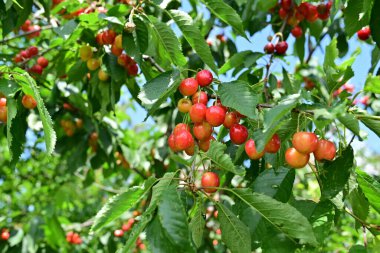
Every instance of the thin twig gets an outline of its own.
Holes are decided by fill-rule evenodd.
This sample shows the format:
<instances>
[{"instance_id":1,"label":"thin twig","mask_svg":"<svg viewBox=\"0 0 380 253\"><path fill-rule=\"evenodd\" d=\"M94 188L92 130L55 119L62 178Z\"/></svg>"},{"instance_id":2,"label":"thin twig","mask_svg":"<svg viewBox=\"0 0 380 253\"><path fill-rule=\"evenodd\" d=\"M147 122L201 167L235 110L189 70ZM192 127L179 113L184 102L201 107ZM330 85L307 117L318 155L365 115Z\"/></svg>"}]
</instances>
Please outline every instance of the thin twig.
<instances>
[{"instance_id":1,"label":"thin twig","mask_svg":"<svg viewBox=\"0 0 380 253\"><path fill-rule=\"evenodd\" d=\"M163 73L164 71L165 73L165 69L160 66L152 57L147 55L143 55L143 59L150 62L152 65L156 67L159 71Z\"/></svg>"},{"instance_id":2,"label":"thin twig","mask_svg":"<svg viewBox=\"0 0 380 253\"><path fill-rule=\"evenodd\" d=\"M311 51L309 48L309 53L307 58L305 62L307 65L311 59L312 56L316 49L320 46L321 42L328 33L327 32L323 34L319 39L315 47L311 48Z\"/></svg>"}]
</instances>

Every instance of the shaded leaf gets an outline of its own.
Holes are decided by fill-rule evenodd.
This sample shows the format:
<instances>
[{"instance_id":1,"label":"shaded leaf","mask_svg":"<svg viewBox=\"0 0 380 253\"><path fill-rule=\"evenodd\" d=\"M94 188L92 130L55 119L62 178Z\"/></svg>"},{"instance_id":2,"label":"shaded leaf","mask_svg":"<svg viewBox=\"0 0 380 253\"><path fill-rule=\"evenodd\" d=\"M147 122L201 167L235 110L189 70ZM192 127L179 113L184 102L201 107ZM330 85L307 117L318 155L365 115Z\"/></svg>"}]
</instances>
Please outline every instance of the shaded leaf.
<instances>
[{"instance_id":1,"label":"shaded leaf","mask_svg":"<svg viewBox=\"0 0 380 253\"><path fill-rule=\"evenodd\" d=\"M364 172L360 170L356 170L357 180L361 189L368 200L371 206L379 213L380 213L380 198L379 200L380 192L380 183Z\"/></svg>"},{"instance_id":2,"label":"shaded leaf","mask_svg":"<svg viewBox=\"0 0 380 253\"><path fill-rule=\"evenodd\" d=\"M203 206L201 201L198 201L197 204L194 216L193 216L189 225L192 235L192 237L193 241L197 248L201 246L203 239L203 234L205 226L205 220L203 216Z\"/></svg>"}]
</instances>

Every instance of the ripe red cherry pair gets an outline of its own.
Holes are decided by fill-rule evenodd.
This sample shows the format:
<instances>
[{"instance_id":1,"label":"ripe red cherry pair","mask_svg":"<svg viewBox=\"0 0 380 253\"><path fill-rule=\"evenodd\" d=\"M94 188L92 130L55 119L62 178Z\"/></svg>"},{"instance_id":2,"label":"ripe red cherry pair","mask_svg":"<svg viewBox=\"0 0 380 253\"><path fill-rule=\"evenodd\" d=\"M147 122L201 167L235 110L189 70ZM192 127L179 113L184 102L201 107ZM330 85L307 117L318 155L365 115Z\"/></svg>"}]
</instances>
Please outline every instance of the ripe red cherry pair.
<instances>
[{"instance_id":1,"label":"ripe red cherry pair","mask_svg":"<svg viewBox=\"0 0 380 253\"><path fill-rule=\"evenodd\" d=\"M257 160L263 157L266 152L269 153L277 153L280 148L281 144L281 142L279 137L276 133L275 135L273 135L269 142L266 145L263 151L259 152L257 152L254 140L251 139L247 141L245 145L245 149L246 153L250 159L255 160Z\"/></svg>"},{"instance_id":2,"label":"ripe red cherry pair","mask_svg":"<svg viewBox=\"0 0 380 253\"><path fill-rule=\"evenodd\" d=\"M281 41L274 45L274 44L270 42L265 45L264 50L267 54L273 54L274 52L279 55L284 55L286 52L288 48L288 45L286 41Z\"/></svg>"},{"instance_id":3,"label":"ripe red cherry pair","mask_svg":"<svg viewBox=\"0 0 380 253\"><path fill-rule=\"evenodd\" d=\"M194 145L194 140L189 130L190 130L188 125L181 123L176 126L173 132L169 137L168 142L170 148L175 152L191 149Z\"/></svg>"},{"instance_id":4,"label":"ripe red cherry pair","mask_svg":"<svg viewBox=\"0 0 380 253\"><path fill-rule=\"evenodd\" d=\"M82 240L79 234L71 231L66 234L66 241L70 243L71 244L81 244L82 242Z\"/></svg>"},{"instance_id":5,"label":"ripe red cherry pair","mask_svg":"<svg viewBox=\"0 0 380 253\"><path fill-rule=\"evenodd\" d=\"M207 70L202 70L197 73L196 78L187 78L183 80L180 84L179 89L180 93L185 96L190 96L194 95L197 91L199 86L203 87L207 86L211 84L213 79L213 76L211 72Z\"/></svg>"}]
</instances>

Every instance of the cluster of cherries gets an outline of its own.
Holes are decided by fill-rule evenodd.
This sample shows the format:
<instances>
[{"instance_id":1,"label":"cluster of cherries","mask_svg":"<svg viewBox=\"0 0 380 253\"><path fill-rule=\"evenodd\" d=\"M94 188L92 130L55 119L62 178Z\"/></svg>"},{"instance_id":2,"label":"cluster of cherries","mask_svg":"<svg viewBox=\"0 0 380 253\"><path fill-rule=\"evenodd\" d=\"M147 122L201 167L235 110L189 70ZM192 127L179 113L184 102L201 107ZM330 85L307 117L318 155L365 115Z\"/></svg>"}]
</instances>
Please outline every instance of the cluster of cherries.
<instances>
[{"instance_id":1,"label":"cluster of cherries","mask_svg":"<svg viewBox=\"0 0 380 253\"><path fill-rule=\"evenodd\" d=\"M0 239L6 241L10 238L10 234L8 229L4 228L3 228L0 235Z\"/></svg>"},{"instance_id":2,"label":"cluster of cherries","mask_svg":"<svg viewBox=\"0 0 380 253\"><path fill-rule=\"evenodd\" d=\"M26 33L30 33L25 36L29 39L31 39L39 36L41 31L41 27L38 25L33 25L31 21L30 20L26 20L22 26L21 25L21 30Z\"/></svg>"},{"instance_id":3,"label":"cluster of cherries","mask_svg":"<svg viewBox=\"0 0 380 253\"><path fill-rule=\"evenodd\" d=\"M71 231L66 234L66 241L71 244L78 244L76 245L82 244L82 240L79 234L72 231Z\"/></svg>"},{"instance_id":4,"label":"cluster of cherries","mask_svg":"<svg viewBox=\"0 0 380 253\"><path fill-rule=\"evenodd\" d=\"M33 46L31 46L25 50L20 51L13 59L14 63L19 63L27 60L33 57L37 56L39 51L37 47ZM45 57L41 56L37 58L36 63L29 70L30 73L42 74L44 68L48 67L49 62Z\"/></svg>"},{"instance_id":5,"label":"cluster of cherries","mask_svg":"<svg viewBox=\"0 0 380 253\"><path fill-rule=\"evenodd\" d=\"M82 7L72 12L68 13L66 9L65 8L59 11L58 14L63 15L61 16L65 19L72 19L82 14L86 14L94 12L96 9L98 13L106 13L107 11L107 9L102 6L97 6L98 2L93 1L90 6L86 7L87 8ZM54 8L59 4L65 1L63 0L53 0L53 3L52 8Z\"/></svg>"},{"instance_id":6,"label":"cluster of cherries","mask_svg":"<svg viewBox=\"0 0 380 253\"><path fill-rule=\"evenodd\" d=\"M74 120L66 119L62 119L60 122L60 124L62 127L67 136L72 137L75 133L77 129L82 129L83 127L83 120L79 118L75 118Z\"/></svg>"},{"instance_id":7,"label":"cluster of cherries","mask_svg":"<svg viewBox=\"0 0 380 253\"><path fill-rule=\"evenodd\" d=\"M1 93L0 95L0 122L5 123L7 122L7 99ZM27 109L34 109L37 105L37 103L35 99L30 95L24 95L22 99L22 105Z\"/></svg>"},{"instance_id":8,"label":"cluster of cherries","mask_svg":"<svg viewBox=\"0 0 380 253\"><path fill-rule=\"evenodd\" d=\"M117 237L122 237L124 234L124 232L127 232L131 230L136 221L134 218L132 218L128 220L127 223L123 224L121 229L118 229L114 231L114 236Z\"/></svg>"},{"instance_id":9,"label":"cluster of cherries","mask_svg":"<svg viewBox=\"0 0 380 253\"><path fill-rule=\"evenodd\" d=\"M336 154L336 148L333 142L323 139L319 140L316 134L309 132L298 132L293 135L292 142L293 147L288 148L285 153L285 160L291 167L296 168L301 168L305 167L308 162L310 158L310 154L313 153L316 160L318 161L322 161L326 160L330 161L334 159Z\"/></svg>"}]
</instances>

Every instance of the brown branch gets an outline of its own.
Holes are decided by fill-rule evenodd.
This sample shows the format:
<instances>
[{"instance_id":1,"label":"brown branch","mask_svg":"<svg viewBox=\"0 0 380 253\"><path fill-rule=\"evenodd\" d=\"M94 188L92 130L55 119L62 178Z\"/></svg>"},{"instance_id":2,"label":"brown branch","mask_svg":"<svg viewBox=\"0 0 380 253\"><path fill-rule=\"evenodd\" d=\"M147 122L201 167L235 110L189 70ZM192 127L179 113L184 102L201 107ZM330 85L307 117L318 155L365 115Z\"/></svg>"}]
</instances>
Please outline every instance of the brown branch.
<instances>
[{"instance_id":1,"label":"brown branch","mask_svg":"<svg viewBox=\"0 0 380 253\"><path fill-rule=\"evenodd\" d=\"M34 33L43 31L44 30L48 30L54 28L50 25L49 25L42 27L38 30L29 31L21 34L19 34L15 36L5 39L1 41L0 40L0 44L4 44L12 40L20 38Z\"/></svg>"},{"instance_id":2,"label":"brown branch","mask_svg":"<svg viewBox=\"0 0 380 253\"><path fill-rule=\"evenodd\" d=\"M320 46L321 42L324 38L324 37L328 35L328 33L327 32L323 34L319 39L315 47L314 47L310 49L310 46L309 49L309 53L307 58L305 62L307 65L311 59L312 56L317 48Z\"/></svg>"},{"instance_id":3,"label":"brown branch","mask_svg":"<svg viewBox=\"0 0 380 253\"><path fill-rule=\"evenodd\" d=\"M152 57L147 55L143 55L143 59L146 61L148 61L154 66L161 72L164 73L162 72L166 72L165 69L160 66Z\"/></svg>"}]
</instances>

